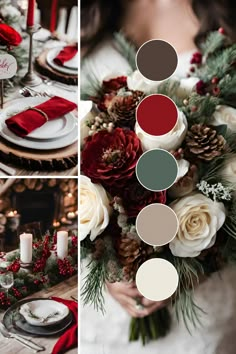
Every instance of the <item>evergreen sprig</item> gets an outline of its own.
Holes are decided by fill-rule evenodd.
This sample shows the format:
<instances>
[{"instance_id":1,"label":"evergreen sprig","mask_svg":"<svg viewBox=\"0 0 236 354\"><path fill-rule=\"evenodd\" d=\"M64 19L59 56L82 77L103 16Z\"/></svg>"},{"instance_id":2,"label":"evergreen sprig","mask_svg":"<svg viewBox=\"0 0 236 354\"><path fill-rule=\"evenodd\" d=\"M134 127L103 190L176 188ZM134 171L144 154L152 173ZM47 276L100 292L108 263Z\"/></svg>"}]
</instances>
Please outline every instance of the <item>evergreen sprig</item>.
<instances>
[{"instance_id":1,"label":"evergreen sprig","mask_svg":"<svg viewBox=\"0 0 236 354\"><path fill-rule=\"evenodd\" d=\"M122 32L117 32L119 33L115 33L114 36L115 44L120 53L122 54L129 64L132 70L133 71L137 69L136 62L136 56L137 50L135 46L128 40L127 39Z\"/></svg>"},{"instance_id":2,"label":"evergreen sprig","mask_svg":"<svg viewBox=\"0 0 236 354\"><path fill-rule=\"evenodd\" d=\"M104 258L99 259L101 260L94 260L93 258L87 266L88 272L84 280L84 284L82 288L81 296L84 302L84 304L88 305L93 304L94 308L98 311L99 309L103 313L105 312L104 303L104 296L103 294L107 277L108 277L106 265Z\"/></svg>"},{"instance_id":3,"label":"evergreen sprig","mask_svg":"<svg viewBox=\"0 0 236 354\"><path fill-rule=\"evenodd\" d=\"M189 323L192 323L195 327L202 322L200 322L200 313L204 312L201 308L196 305L193 298L193 291L195 287L199 282L199 277L204 275L204 271L203 267L199 261L195 258L185 258L173 257L172 261L179 275L179 282L178 287L176 293L176 300L174 305L177 319L179 321L181 315L187 329L190 331Z\"/></svg>"},{"instance_id":4,"label":"evergreen sprig","mask_svg":"<svg viewBox=\"0 0 236 354\"><path fill-rule=\"evenodd\" d=\"M218 31L214 31L209 34L206 39L201 45L201 51L205 57L207 57L211 54L217 51L223 47L226 42L226 37Z\"/></svg>"}]
</instances>

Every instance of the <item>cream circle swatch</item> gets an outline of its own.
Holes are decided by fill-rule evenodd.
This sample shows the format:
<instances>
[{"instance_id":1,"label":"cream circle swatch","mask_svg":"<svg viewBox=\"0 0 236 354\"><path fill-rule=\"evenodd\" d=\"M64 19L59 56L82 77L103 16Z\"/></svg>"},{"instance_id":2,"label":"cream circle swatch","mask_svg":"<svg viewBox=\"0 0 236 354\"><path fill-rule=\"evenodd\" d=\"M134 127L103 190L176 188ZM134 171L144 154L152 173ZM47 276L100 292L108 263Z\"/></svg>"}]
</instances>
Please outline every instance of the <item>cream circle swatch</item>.
<instances>
[{"instance_id":1,"label":"cream circle swatch","mask_svg":"<svg viewBox=\"0 0 236 354\"><path fill-rule=\"evenodd\" d=\"M142 264L138 270L136 276L136 284L139 291L144 297L152 301L162 301L167 299L173 295L177 288L179 280L179 277L176 268L168 261L161 258L155 258L147 261Z\"/></svg>"},{"instance_id":2,"label":"cream circle swatch","mask_svg":"<svg viewBox=\"0 0 236 354\"><path fill-rule=\"evenodd\" d=\"M155 203L156 204L151 204L143 208L139 213L136 219L136 229L139 236L144 242L150 245L155 246L162 246L167 244L174 239L177 233L179 225L178 219L174 211L169 207L163 204Z\"/></svg>"}]
</instances>

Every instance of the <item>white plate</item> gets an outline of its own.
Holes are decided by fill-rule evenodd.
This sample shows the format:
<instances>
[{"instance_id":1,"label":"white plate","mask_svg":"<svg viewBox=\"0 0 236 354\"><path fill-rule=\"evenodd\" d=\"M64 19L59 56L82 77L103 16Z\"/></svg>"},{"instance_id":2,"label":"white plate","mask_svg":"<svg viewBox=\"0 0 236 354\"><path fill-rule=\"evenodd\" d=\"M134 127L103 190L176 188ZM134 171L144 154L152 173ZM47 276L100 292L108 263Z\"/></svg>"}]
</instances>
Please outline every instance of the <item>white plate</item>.
<instances>
[{"instance_id":1,"label":"white plate","mask_svg":"<svg viewBox=\"0 0 236 354\"><path fill-rule=\"evenodd\" d=\"M63 304L53 300L35 300L37 301L32 301L21 306L19 311L20 313L30 325L37 326L46 326L53 325L63 320L69 313L68 307Z\"/></svg>"},{"instance_id":2,"label":"white plate","mask_svg":"<svg viewBox=\"0 0 236 354\"><path fill-rule=\"evenodd\" d=\"M53 61L63 48L64 47L60 47L58 48L54 48L49 51L47 55L47 62L51 67L59 72L69 75L73 75L77 76L78 64L78 55L77 55L71 60L67 62L66 61L66 66L62 66L58 65ZM72 69L73 64L74 66L76 62L76 68L75 65ZM68 66L68 62L70 66L69 68Z\"/></svg>"},{"instance_id":3,"label":"white plate","mask_svg":"<svg viewBox=\"0 0 236 354\"><path fill-rule=\"evenodd\" d=\"M21 138L9 130L4 121L11 116L11 113L15 113L23 110L31 106L35 106L48 100L48 98L42 97L30 97L28 98L24 98L12 101L9 103L7 108L3 110L0 114L1 122L0 131L0 135L11 143L27 148L41 150L48 150L62 148L70 145L75 142L78 138L77 121L72 113L66 114L64 118L57 119L46 123L41 127L31 133L30 139ZM42 132L48 135L46 138L40 138ZM69 122L70 122L63 129L63 122ZM59 121L54 124L48 124L53 122ZM37 134L32 137L32 133L36 133ZM62 128L60 133L60 127Z\"/></svg>"}]
</instances>

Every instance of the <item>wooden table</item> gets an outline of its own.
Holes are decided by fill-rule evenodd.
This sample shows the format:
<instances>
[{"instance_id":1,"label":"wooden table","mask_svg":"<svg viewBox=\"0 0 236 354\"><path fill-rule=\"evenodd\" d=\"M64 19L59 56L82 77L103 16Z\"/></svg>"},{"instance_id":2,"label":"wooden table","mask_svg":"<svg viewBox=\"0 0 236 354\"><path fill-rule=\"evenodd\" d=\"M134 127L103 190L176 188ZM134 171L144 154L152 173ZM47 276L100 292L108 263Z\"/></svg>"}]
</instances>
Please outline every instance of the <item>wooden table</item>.
<instances>
[{"instance_id":1,"label":"wooden table","mask_svg":"<svg viewBox=\"0 0 236 354\"><path fill-rule=\"evenodd\" d=\"M64 281L64 282L57 285L46 290L40 291L28 297L29 298L34 298L38 297L47 298L53 296L61 297L65 299L71 300L71 295L78 299L78 283L77 276L74 276L69 279ZM28 349L13 339L7 339L0 336L0 353L5 354L24 354L33 353L35 352ZM58 339L58 337L31 337L34 342L43 346L47 349L39 353L50 354L54 346ZM69 354L77 354L79 349L73 349L67 352ZM0 321L3 317L3 313L0 313Z\"/></svg>"}]
</instances>

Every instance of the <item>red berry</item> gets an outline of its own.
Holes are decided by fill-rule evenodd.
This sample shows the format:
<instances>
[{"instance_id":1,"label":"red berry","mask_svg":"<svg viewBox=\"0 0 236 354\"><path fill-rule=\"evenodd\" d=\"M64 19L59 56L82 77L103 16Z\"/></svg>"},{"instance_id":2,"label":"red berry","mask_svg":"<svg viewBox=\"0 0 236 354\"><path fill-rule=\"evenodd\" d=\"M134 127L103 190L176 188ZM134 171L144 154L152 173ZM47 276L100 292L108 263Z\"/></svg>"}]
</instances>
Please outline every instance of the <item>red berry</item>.
<instances>
[{"instance_id":1,"label":"red berry","mask_svg":"<svg viewBox=\"0 0 236 354\"><path fill-rule=\"evenodd\" d=\"M220 27L218 30L219 33L221 34L225 34L225 31L223 27Z\"/></svg>"},{"instance_id":2,"label":"red berry","mask_svg":"<svg viewBox=\"0 0 236 354\"><path fill-rule=\"evenodd\" d=\"M213 79L212 77L211 83L213 84L217 84L219 82L219 78L218 77L214 77Z\"/></svg>"}]
</instances>

